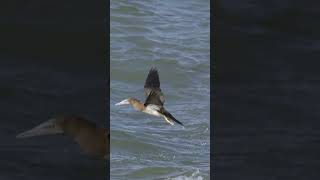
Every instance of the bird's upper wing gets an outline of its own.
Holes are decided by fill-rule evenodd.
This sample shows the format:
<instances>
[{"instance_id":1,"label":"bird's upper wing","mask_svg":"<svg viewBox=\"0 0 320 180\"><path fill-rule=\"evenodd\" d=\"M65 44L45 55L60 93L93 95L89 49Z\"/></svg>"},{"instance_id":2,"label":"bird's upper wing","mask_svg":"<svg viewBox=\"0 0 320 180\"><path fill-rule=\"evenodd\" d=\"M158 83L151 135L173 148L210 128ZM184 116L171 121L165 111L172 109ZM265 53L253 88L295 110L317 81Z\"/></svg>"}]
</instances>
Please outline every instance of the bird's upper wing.
<instances>
[{"instance_id":1,"label":"bird's upper wing","mask_svg":"<svg viewBox=\"0 0 320 180\"><path fill-rule=\"evenodd\" d=\"M146 106L150 104L161 106L163 106L163 102L160 100L160 96L156 93L158 92L152 91L149 93L149 95L146 100L144 104Z\"/></svg>"},{"instance_id":2,"label":"bird's upper wing","mask_svg":"<svg viewBox=\"0 0 320 180\"><path fill-rule=\"evenodd\" d=\"M158 96L159 100L161 101L161 105L163 105L165 101L164 98L164 96L160 88L160 82L158 72L156 68L151 68L147 77L146 82L145 80L144 91L145 95L147 99L148 99L151 92L152 92L156 93L152 96ZM147 100L146 101L147 103Z\"/></svg>"}]
</instances>

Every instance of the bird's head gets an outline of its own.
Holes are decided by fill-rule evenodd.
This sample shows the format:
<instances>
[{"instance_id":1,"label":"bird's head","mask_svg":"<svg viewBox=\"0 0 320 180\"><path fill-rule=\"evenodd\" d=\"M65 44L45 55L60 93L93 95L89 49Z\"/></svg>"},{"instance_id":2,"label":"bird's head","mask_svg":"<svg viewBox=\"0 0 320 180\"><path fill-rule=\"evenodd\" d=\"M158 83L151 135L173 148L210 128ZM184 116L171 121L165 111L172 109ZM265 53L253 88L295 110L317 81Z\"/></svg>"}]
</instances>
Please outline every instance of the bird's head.
<instances>
[{"instance_id":1,"label":"bird's head","mask_svg":"<svg viewBox=\"0 0 320 180\"><path fill-rule=\"evenodd\" d=\"M134 98L127 98L129 99L125 99L120 102L115 104L116 106L123 105L133 105L138 103L142 103L140 101Z\"/></svg>"},{"instance_id":2,"label":"bird's head","mask_svg":"<svg viewBox=\"0 0 320 180\"><path fill-rule=\"evenodd\" d=\"M47 121L46 121L35 127L27 131L21 133L16 136L18 138L26 138L36 136L46 135L57 134L61 134L64 132L62 126L63 120L59 118L52 118Z\"/></svg>"},{"instance_id":3,"label":"bird's head","mask_svg":"<svg viewBox=\"0 0 320 180\"><path fill-rule=\"evenodd\" d=\"M144 107L143 103L142 103L138 100L134 98L127 98L129 99L125 99L120 102L115 104L116 106L123 105L132 105L135 109L140 110L142 110L143 106Z\"/></svg>"},{"instance_id":4,"label":"bird's head","mask_svg":"<svg viewBox=\"0 0 320 180\"><path fill-rule=\"evenodd\" d=\"M125 99L121 101L120 102L115 104L116 106L123 105L127 105L131 104L132 98L127 98L129 99Z\"/></svg>"}]
</instances>

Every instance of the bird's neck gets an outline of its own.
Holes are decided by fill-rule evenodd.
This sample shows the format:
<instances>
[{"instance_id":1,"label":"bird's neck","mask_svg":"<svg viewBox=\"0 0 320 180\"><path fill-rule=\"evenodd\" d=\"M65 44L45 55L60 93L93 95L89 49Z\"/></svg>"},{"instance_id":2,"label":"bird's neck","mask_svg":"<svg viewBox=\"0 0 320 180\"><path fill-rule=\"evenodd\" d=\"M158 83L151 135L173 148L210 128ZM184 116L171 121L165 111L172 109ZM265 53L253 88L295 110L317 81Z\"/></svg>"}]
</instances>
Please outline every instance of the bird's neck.
<instances>
[{"instance_id":1,"label":"bird's neck","mask_svg":"<svg viewBox=\"0 0 320 180\"><path fill-rule=\"evenodd\" d=\"M87 153L95 156L99 156L103 157L104 156L108 153L107 150L107 146L106 141L107 143L107 137L103 129L98 128L96 129L91 129L84 132L83 133L79 133L75 136L74 137L75 141L79 144L82 150Z\"/></svg>"},{"instance_id":2,"label":"bird's neck","mask_svg":"<svg viewBox=\"0 0 320 180\"><path fill-rule=\"evenodd\" d=\"M100 132L96 130L98 130L98 129L94 123L88 121L83 119L79 119L73 118L74 119L65 120L63 123L63 130L65 135L69 136L75 140L81 146L85 146L89 144L90 144L90 139L96 139L96 136L98 136Z\"/></svg>"},{"instance_id":3,"label":"bird's neck","mask_svg":"<svg viewBox=\"0 0 320 180\"><path fill-rule=\"evenodd\" d=\"M136 100L132 102L131 105L138 111L143 111L145 108L144 104L139 101L140 100Z\"/></svg>"}]
</instances>

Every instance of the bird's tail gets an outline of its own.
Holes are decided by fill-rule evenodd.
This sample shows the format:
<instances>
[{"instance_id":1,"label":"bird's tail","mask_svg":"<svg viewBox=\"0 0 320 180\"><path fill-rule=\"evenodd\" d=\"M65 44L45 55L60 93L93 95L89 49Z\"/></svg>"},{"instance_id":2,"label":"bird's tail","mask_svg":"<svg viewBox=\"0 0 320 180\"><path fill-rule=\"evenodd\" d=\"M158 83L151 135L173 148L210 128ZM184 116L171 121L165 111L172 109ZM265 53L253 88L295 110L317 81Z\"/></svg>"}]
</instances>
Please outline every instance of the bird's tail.
<instances>
[{"instance_id":1,"label":"bird's tail","mask_svg":"<svg viewBox=\"0 0 320 180\"><path fill-rule=\"evenodd\" d=\"M173 121L181 125L182 126L184 126L182 123L172 116L169 112L165 111L164 113L163 111L163 114L166 120L168 120L172 122Z\"/></svg>"}]
</instances>

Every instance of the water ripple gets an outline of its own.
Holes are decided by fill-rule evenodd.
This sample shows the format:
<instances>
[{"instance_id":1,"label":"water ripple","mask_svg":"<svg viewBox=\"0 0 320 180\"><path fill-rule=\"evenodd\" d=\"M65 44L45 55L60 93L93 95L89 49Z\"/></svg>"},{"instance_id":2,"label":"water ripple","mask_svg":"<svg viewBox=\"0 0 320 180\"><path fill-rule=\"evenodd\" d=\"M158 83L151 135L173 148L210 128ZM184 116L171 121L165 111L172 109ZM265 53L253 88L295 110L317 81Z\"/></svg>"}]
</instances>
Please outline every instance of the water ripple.
<instances>
[{"instance_id":1,"label":"water ripple","mask_svg":"<svg viewBox=\"0 0 320 180\"><path fill-rule=\"evenodd\" d=\"M139 0L135 1L120 0L111 2L111 97L110 101L111 115L111 179L209 179L210 114L209 110L210 106L209 99L210 88L209 63L210 52L209 31L209 0L193 1L189 0L182 2L174 0L157 1L153 0ZM135 111L129 107L119 107L114 104L128 97L135 97L144 102L143 87L144 81L151 66L156 66L159 70L162 89L166 98L166 107L175 117L184 123L185 127L168 125L163 119L146 115Z\"/></svg>"}]
</instances>

